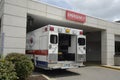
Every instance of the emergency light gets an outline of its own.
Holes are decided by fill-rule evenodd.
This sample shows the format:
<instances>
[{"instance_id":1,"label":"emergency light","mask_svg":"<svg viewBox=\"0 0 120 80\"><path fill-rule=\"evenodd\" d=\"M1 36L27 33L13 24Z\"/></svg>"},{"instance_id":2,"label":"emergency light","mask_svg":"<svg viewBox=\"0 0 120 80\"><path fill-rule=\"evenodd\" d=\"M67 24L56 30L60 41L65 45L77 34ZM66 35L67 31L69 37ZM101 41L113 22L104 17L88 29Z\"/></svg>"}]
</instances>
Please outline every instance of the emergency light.
<instances>
[{"instance_id":1,"label":"emergency light","mask_svg":"<svg viewBox=\"0 0 120 80\"><path fill-rule=\"evenodd\" d=\"M59 27L58 32L62 32L62 29L60 28Z\"/></svg>"},{"instance_id":2,"label":"emergency light","mask_svg":"<svg viewBox=\"0 0 120 80\"><path fill-rule=\"evenodd\" d=\"M80 31L80 35L83 35L83 31Z\"/></svg>"},{"instance_id":3,"label":"emergency light","mask_svg":"<svg viewBox=\"0 0 120 80\"><path fill-rule=\"evenodd\" d=\"M45 31L47 31L47 27L45 27Z\"/></svg>"},{"instance_id":4,"label":"emergency light","mask_svg":"<svg viewBox=\"0 0 120 80\"><path fill-rule=\"evenodd\" d=\"M54 31L54 27L50 27L50 31Z\"/></svg>"},{"instance_id":5,"label":"emergency light","mask_svg":"<svg viewBox=\"0 0 120 80\"><path fill-rule=\"evenodd\" d=\"M66 33L70 33L70 29L66 29Z\"/></svg>"}]
</instances>

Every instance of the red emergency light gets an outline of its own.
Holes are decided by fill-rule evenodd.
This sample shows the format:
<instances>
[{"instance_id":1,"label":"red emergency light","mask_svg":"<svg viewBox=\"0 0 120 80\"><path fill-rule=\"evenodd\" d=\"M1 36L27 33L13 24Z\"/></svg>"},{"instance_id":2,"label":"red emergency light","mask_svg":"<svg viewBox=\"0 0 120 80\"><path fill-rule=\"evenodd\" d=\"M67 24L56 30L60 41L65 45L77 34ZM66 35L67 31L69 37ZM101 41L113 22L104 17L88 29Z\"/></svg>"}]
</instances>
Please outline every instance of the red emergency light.
<instances>
[{"instance_id":1,"label":"red emergency light","mask_svg":"<svg viewBox=\"0 0 120 80\"><path fill-rule=\"evenodd\" d=\"M80 35L83 35L83 31L80 31Z\"/></svg>"},{"instance_id":2,"label":"red emergency light","mask_svg":"<svg viewBox=\"0 0 120 80\"><path fill-rule=\"evenodd\" d=\"M54 31L54 27L50 27L50 31Z\"/></svg>"}]
</instances>

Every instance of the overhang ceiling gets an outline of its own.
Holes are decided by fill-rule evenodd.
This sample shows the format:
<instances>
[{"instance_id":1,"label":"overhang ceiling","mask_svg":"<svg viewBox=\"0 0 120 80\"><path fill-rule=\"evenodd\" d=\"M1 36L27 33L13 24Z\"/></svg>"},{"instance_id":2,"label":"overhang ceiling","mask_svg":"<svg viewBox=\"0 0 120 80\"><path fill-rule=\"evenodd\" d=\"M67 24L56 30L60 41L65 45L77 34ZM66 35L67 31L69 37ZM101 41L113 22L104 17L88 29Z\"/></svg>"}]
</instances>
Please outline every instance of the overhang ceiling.
<instances>
[{"instance_id":1,"label":"overhang ceiling","mask_svg":"<svg viewBox=\"0 0 120 80\"><path fill-rule=\"evenodd\" d=\"M93 28L86 26L74 23L67 22L53 19L49 18L36 15L30 14L27 15L32 17L34 21L34 25L30 27L26 28L28 29L27 32L37 29L43 26L48 25L48 24L61 26L74 28L79 29L85 30L83 31L85 32L91 32L95 31L93 32L98 31L102 31L100 29L94 28Z\"/></svg>"}]
</instances>

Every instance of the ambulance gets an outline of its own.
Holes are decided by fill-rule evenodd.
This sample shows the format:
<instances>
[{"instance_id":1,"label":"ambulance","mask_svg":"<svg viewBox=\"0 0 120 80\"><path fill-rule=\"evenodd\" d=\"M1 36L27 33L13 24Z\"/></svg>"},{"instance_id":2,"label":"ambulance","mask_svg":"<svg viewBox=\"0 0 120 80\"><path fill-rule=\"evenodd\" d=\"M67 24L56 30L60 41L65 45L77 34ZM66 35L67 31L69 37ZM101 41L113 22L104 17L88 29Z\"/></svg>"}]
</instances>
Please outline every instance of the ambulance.
<instances>
[{"instance_id":1,"label":"ambulance","mask_svg":"<svg viewBox=\"0 0 120 80\"><path fill-rule=\"evenodd\" d=\"M48 25L46 26L45 26L35 30L28 33L26 39L26 54L33 60L35 67L49 70L56 69L64 69L75 68L79 68L80 66L84 66L84 64L83 64L86 60L86 37L87 36L83 35L83 30L66 27L53 25Z\"/></svg>"}]
</instances>

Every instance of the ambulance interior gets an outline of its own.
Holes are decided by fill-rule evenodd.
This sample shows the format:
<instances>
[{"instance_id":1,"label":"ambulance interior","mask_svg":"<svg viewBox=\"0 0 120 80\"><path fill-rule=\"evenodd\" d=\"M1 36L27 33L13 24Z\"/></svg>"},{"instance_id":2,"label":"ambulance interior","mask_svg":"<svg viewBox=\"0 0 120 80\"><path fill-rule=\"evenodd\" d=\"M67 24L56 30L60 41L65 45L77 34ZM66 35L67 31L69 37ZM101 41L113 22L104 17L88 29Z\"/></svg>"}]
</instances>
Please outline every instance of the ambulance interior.
<instances>
[{"instance_id":1,"label":"ambulance interior","mask_svg":"<svg viewBox=\"0 0 120 80\"><path fill-rule=\"evenodd\" d=\"M58 61L75 61L75 57L76 51L77 50L76 47L77 46L76 42L77 36L76 35L64 34L59 33L59 37L58 46Z\"/></svg>"}]
</instances>

